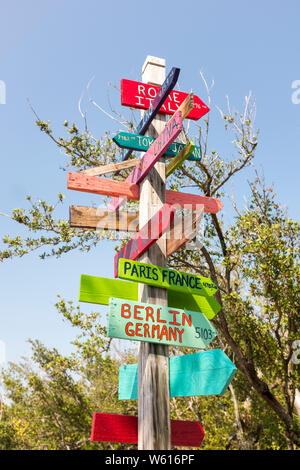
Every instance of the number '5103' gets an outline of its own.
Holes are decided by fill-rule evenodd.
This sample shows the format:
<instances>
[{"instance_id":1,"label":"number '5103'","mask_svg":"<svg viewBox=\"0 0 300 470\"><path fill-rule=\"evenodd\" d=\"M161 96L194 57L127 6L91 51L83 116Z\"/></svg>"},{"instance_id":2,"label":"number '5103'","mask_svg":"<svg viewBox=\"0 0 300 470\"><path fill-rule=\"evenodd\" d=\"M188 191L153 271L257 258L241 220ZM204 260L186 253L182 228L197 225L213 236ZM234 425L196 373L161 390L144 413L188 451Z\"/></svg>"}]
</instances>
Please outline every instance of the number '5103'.
<instances>
[{"instance_id":1,"label":"number '5103'","mask_svg":"<svg viewBox=\"0 0 300 470\"><path fill-rule=\"evenodd\" d=\"M197 327L195 328L196 332L196 338L201 338L206 340L208 339L212 340L213 339L212 332L210 329L203 328Z\"/></svg>"}]
</instances>

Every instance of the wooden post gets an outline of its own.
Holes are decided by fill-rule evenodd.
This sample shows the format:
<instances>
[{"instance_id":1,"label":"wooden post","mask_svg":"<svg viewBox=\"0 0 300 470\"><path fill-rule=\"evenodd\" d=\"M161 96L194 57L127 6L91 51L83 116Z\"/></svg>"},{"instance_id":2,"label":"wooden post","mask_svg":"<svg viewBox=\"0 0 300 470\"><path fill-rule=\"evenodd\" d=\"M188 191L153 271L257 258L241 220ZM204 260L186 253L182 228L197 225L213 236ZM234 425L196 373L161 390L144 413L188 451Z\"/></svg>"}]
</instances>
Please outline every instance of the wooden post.
<instances>
[{"instance_id":1,"label":"wooden post","mask_svg":"<svg viewBox=\"0 0 300 470\"><path fill-rule=\"evenodd\" d=\"M169 355L168 346L141 342L139 347L138 366L138 449L143 450L171 450L170 407L169 376ZM162 157L149 173L140 186L139 227L143 226L165 202L165 163ZM142 82L161 86L165 79L165 60L148 55L142 69ZM139 284L139 301L163 305L167 305L167 290L162 288ZM162 266L166 266L166 238L162 237L159 241L152 246L139 260L150 264ZM160 114L152 122L146 135L156 138L165 125L165 117Z\"/></svg>"}]
</instances>

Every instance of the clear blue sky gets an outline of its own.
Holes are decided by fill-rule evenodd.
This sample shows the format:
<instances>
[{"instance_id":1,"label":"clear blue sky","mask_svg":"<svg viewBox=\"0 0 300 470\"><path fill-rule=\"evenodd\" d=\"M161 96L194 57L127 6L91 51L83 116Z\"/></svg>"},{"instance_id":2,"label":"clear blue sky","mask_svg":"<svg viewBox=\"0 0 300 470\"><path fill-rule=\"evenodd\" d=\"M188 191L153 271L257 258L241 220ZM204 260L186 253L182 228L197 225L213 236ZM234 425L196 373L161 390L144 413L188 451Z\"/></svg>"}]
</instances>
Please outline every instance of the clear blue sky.
<instances>
[{"instance_id":1,"label":"clear blue sky","mask_svg":"<svg viewBox=\"0 0 300 470\"><path fill-rule=\"evenodd\" d=\"M94 99L105 108L109 108L107 100L108 81L118 84L121 78L140 80L142 65L147 55L165 58L168 72L173 65L182 68L179 82L181 91L193 91L205 101L205 91L199 73L202 69L208 81L215 80L212 99L210 147L216 149L227 158L231 158L230 135L220 132L220 123L215 105L225 108L225 95L229 95L233 107L241 110L245 95L251 90L257 101L257 126L261 130L256 158L256 167L263 170L267 182L274 183L281 203L287 206L292 217L299 218L299 162L300 106L292 103L292 82L300 79L299 56L300 37L299 33L300 1L260 1L242 2L237 0L217 1L140 1L53 0L49 2L12 0L8 2L0 1L0 79L6 83L6 104L0 104L0 150L1 160L0 211L7 213L17 207L26 207L26 195L55 202L59 190L68 196L59 215L67 217L69 204L89 204L98 198L66 190L66 173L59 168L65 162L55 145L35 127L33 115L26 101L27 96L43 120L50 120L58 134L64 119L82 124L77 105L81 94L91 77L95 75L91 90ZM14 361L30 353L26 338L38 338L49 346L55 346L63 352L68 352L76 331L63 322L54 307L57 293L71 300L77 301L80 273L113 277L113 242L104 242L89 254L71 253L60 259L40 260L36 254L2 263L0 267L0 340L6 343L6 359ZM94 134L101 137L107 128L114 132L120 127L85 100L82 106L88 110L88 122ZM240 201L248 194L247 182L254 174L249 171L236 181L237 195ZM19 233L20 226L4 217L0 217L0 235ZM112 100L118 111L129 112L121 106L117 91L111 91ZM224 200L224 218L228 221L231 216L230 201ZM86 305L85 310L98 308Z\"/></svg>"}]
</instances>

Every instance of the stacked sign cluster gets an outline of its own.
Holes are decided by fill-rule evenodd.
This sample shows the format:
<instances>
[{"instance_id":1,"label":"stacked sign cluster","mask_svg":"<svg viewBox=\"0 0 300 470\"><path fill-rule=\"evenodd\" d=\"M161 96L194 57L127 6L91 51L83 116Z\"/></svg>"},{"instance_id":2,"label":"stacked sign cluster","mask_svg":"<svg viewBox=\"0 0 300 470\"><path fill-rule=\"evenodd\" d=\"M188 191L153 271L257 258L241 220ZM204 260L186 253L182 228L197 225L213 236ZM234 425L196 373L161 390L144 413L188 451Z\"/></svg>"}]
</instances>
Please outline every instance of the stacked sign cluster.
<instances>
[{"instance_id":1,"label":"stacked sign cluster","mask_svg":"<svg viewBox=\"0 0 300 470\"><path fill-rule=\"evenodd\" d=\"M182 130L184 118L197 120L208 112L209 108L197 96L173 90L180 72L179 68L172 68L163 85L158 87L128 80L121 80L121 100L123 105L147 110L136 129L136 133L119 133L113 138L117 145L128 150L122 162L68 174L68 189L112 196L108 211L96 211L92 208L74 206L70 207L70 223L72 227L103 228L136 232L127 244L114 256L114 274L116 279L111 279L81 275L79 301L109 305L108 336L117 338L201 349L205 349L218 334L210 321L221 309L214 296L218 289L211 279L137 261L165 232L176 232L176 207L190 206L191 212L191 233L204 212L217 213L223 206L219 199L166 190L166 202L143 227L138 227L138 213L130 215L119 210L125 198L139 200L140 190L139 185L162 156L172 157L166 168L167 177L186 160L196 161L201 159L200 149L191 141L186 144L174 141ZM211 350L169 358L170 397L210 395L220 395L225 392L237 369L222 350ZM95 413L93 421L91 440L133 443L138 442L137 417ZM200 446L205 433L200 423L184 421L171 421L171 441L174 446ZM136 399L138 395L137 364L120 367L119 377L119 399ZM138 302L138 283L167 288L168 306ZM144 135L158 112L173 115L156 139ZM180 237L170 236L167 240L167 257L188 242L192 233L185 234ZM98 176L130 167L134 168L124 182ZM133 160L128 159L133 150L145 152L142 158Z\"/></svg>"}]
</instances>

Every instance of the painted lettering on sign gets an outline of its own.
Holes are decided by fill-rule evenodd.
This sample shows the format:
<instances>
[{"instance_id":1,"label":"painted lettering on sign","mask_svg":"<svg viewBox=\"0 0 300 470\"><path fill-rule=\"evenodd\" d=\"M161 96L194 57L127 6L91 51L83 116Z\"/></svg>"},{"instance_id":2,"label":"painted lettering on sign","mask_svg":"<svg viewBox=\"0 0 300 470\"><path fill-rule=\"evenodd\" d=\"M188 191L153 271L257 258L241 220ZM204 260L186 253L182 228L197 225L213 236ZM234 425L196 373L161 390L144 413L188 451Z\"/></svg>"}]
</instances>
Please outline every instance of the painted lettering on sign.
<instances>
[{"instance_id":1,"label":"painted lettering on sign","mask_svg":"<svg viewBox=\"0 0 300 470\"><path fill-rule=\"evenodd\" d=\"M133 107L139 109L148 109L154 101L159 90L159 86L151 85L135 81L125 79L121 79L121 105ZM159 109L159 113L164 114L174 114L188 95L189 94L173 90L166 99L164 103ZM209 108L198 96L194 95L194 106L187 117L188 119L197 120L209 112Z\"/></svg>"},{"instance_id":2,"label":"painted lettering on sign","mask_svg":"<svg viewBox=\"0 0 300 470\"><path fill-rule=\"evenodd\" d=\"M155 139L153 137L145 136L124 132L120 132L113 137L113 141L121 148L125 148L140 151L147 151ZM178 142L173 142L164 153L164 156L171 157L176 157L179 152L182 151L185 146L185 144ZM201 154L201 150L199 146L195 146L192 153L188 157L187 159L193 161L198 161L202 158Z\"/></svg>"},{"instance_id":3,"label":"painted lettering on sign","mask_svg":"<svg viewBox=\"0 0 300 470\"><path fill-rule=\"evenodd\" d=\"M143 341L203 349L216 337L217 331L209 321L202 313L175 309L169 307L130 301L125 301L122 299L111 298L109 304L109 315L108 336L138 341ZM198 334L196 328L202 330L207 332L207 334Z\"/></svg>"},{"instance_id":4,"label":"painted lettering on sign","mask_svg":"<svg viewBox=\"0 0 300 470\"><path fill-rule=\"evenodd\" d=\"M170 269L136 261L123 259L119 259L118 270L118 278L129 280L136 282L140 282L146 284L192 294L213 296L216 293L218 289L211 279L206 277L202 277L188 273L180 272Z\"/></svg>"}]
</instances>

